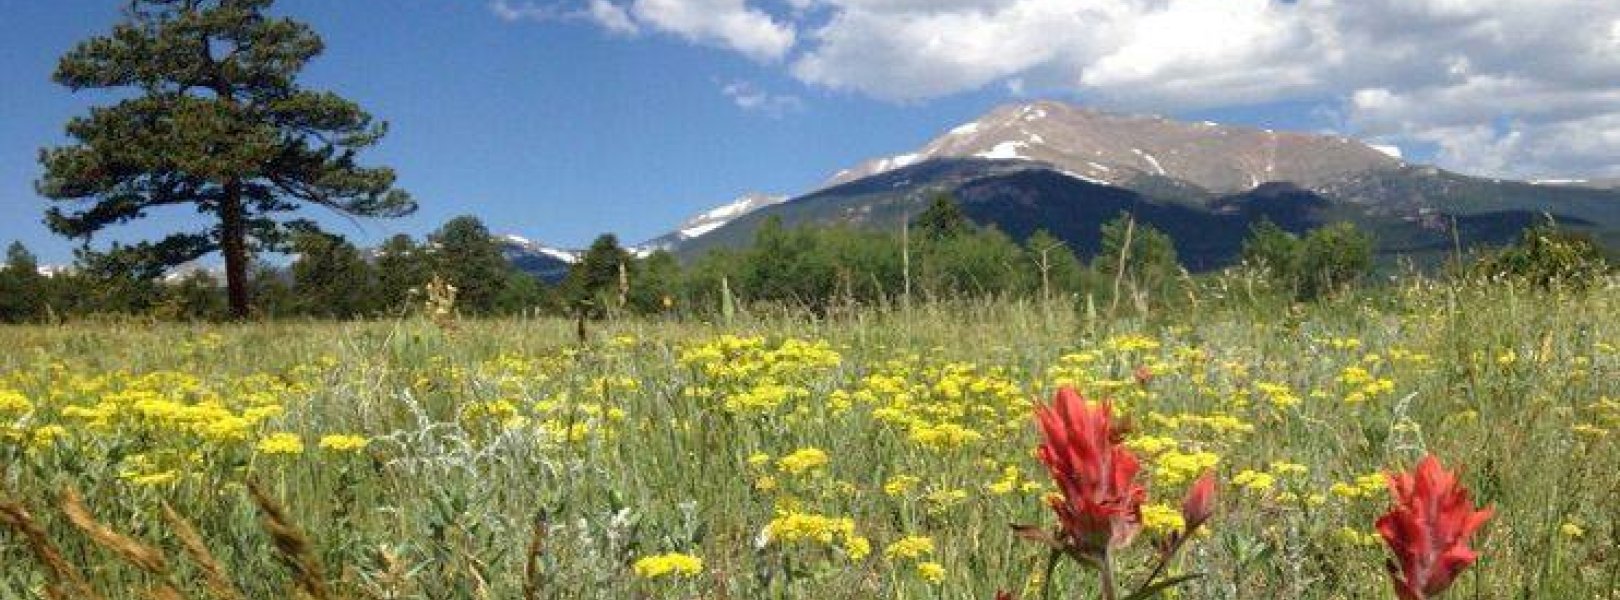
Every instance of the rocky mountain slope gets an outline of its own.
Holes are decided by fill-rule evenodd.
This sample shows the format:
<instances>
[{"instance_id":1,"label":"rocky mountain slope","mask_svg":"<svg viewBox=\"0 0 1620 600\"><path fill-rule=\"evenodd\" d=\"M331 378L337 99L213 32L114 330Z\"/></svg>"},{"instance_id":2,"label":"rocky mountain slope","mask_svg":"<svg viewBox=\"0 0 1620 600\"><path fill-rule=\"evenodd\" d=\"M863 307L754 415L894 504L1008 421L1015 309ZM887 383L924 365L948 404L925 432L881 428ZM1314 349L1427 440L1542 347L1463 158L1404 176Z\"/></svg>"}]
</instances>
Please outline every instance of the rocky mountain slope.
<instances>
[{"instance_id":1,"label":"rocky mountain slope","mask_svg":"<svg viewBox=\"0 0 1620 600\"><path fill-rule=\"evenodd\" d=\"M1309 186L1350 174L1399 168L1404 164L1394 149L1381 149L1344 137L1273 131L1208 123L1186 123L1158 117L1116 114L1050 101L999 107L978 120L957 127L913 152L870 161L836 175L828 185L845 183L933 159L958 158L1038 161L1085 179L1131 188L1143 181L1166 177L1217 193L1233 193L1248 190L1267 182L1286 181Z\"/></svg>"},{"instance_id":2,"label":"rocky mountain slope","mask_svg":"<svg viewBox=\"0 0 1620 600\"><path fill-rule=\"evenodd\" d=\"M1098 227L1124 210L1172 235L1186 264L1196 269L1215 268L1233 261L1250 224L1263 217L1299 233L1335 221L1351 221L1375 234L1383 257L1432 261L1454 248L1454 236L1468 246L1502 244L1544 215L1594 234L1607 243L1620 244L1620 192L1607 182L1521 182L1473 177L1404 161L1396 151L1337 136L1282 132L1109 113L1053 102L1043 101L997 108L984 117L950 131L912 152L866 162L838 174L819 190L750 213L673 246L678 255L690 258L717 247L745 244L765 218L780 218L787 224L837 224L896 228L940 192L952 193L976 221L997 227L1018 238L1045 228L1085 255L1095 251Z\"/></svg>"}]
</instances>

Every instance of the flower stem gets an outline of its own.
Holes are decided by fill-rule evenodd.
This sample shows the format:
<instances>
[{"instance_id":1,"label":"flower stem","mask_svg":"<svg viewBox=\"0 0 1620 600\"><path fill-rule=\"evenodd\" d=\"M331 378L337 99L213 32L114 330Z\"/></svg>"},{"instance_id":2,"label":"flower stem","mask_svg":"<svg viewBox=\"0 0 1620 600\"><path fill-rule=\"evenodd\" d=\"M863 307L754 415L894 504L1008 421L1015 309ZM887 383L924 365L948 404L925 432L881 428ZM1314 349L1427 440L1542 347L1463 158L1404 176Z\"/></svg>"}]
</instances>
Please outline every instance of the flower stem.
<instances>
[{"instance_id":1,"label":"flower stem","mask_svg":"<svg viewBox=\"0 0 1620 600\"><path fill-rule=\"evenodd\" d=\"M1099 563L1100 583L1103 600L1116 600L1117 594L1112 562L1111 553L1105 549L1100 558Z\"/></svg>"}]
</instances>

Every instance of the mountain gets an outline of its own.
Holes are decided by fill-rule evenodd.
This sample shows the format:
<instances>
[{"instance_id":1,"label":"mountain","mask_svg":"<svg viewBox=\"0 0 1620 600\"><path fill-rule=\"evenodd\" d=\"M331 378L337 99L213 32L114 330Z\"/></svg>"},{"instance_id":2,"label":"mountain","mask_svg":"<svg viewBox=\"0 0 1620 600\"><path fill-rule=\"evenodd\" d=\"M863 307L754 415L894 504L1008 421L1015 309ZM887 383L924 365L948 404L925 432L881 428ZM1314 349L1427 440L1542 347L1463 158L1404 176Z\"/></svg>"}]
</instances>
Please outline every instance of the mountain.
<instances>
[{"instance_id":1,"label":"mountain","mask_svg":"<svg viewBox=\"0 0 1620 600\"><path fill-rule=\"evenodd\" d=\"M703 236L725 225L738 218L758 210L779 204L788 200L787 196L756 193L749 193L729 203L709 210L689 218L678 226L675 230L632 247L632 252L641 256L660 250L674 249L683 243Z\"/></svg>"},{"instance_id":2,"label":"mountain","mask_svg":"<svg viewBox=\"0 0 1620 600\"><path fill-rule=\"evenodd\" d=\"M1154 179L1171 179L1217 193L1238 193L1267 182L1284 181L1310 186L1350 174L1400 168L1404 164L1395 149L1379 149L1348 138L1227 126L1209 122L1185 123L1159 117L1116 114L1049 101L999 107L978 120L957 127L914 152L870 161L836 175L828 185L845 183L933 159L950 158L1012 159L1041 162L1085 179L1128 188L1151 184Z\"/></svg>"},{"instance_id":3,"label":"mountain","mask_svg":"<svg viewBox=\"0 0 1620 600\"><path fill-rule=\"evenodd\" d=\"M559 249L518 236L509 234L497 236L497 242L507 260L520 270L551 283L556 283L565 278L572 265L580 259L577 252Z\"/></svg>"},{"instance_id":4,"label":"mountain","mask_svg":"<svg viewBox=\"0 0 1620 600\"><path fill-rule=\"evenodd\" d=\"M660 250L669 250L698 239L713 231L755 211L782 203L789 197L752 193L688 218L673 231L627 248L635 256L644 257ZM507 260L519 269L549 282L555 283L565 278L572 265L579 261L583 253L579 250L563 249L537 242L521 236L508 234L496 237Z\"/></svg>"},{"instance_id":5,"label":"mountain","mask_svg":"<svg viewBox=\"0 0 1620 600\"><path fill-rule=\"evenodd\" d=\"M1208 269L1232 263L1251 224L1264 217L1298 234L1330 222L1349 221L1373 233L1386 262L1402 256L1429 263L1449 253L1458 241L1468 246L1504 244L1545 214L1611 244L1620 243L1620 191L1610 183L1522 182L1473 177L1404 161L1397 149L1377 147L1340 136L1284 132L1109 113L1047 101L999 107L980 119L955 128L913 152L870 161L838 173L819 190L751 212L673 246L677 254L688 259L713 248L746 244L759 224L774 216L787 224L844 224L895 229L941 191L953 194L974 221L995 226L1018 239L1045 228L1087 257L1095 252L1099 226L1125 210L1171 235L1189 268Z\"/></svg>"}]
</instances>

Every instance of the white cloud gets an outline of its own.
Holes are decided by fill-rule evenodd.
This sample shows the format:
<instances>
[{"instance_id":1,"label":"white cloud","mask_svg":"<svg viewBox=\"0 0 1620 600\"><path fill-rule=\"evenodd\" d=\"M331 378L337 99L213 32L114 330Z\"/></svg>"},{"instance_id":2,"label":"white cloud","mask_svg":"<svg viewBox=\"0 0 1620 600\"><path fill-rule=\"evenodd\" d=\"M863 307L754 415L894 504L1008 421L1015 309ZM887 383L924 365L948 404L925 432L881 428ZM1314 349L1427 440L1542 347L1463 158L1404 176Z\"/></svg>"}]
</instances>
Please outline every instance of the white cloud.
<instances>
[{"instance_id":1,"label":"white cloud","mask_svg":"<svg viewBox=\"0 0 1620 600\"><path fill-rule=\"evenodd\" d=\"M797 96L789 94L777 94L766 91L751 82L738 80L722 86L721 93L743 110L764 114L773 118L779 118L788 114L802 111L805 107L803 100Z\"/></svg>"},{"instance_id":2,"label":"white cloud","mask_svg":"<svg viewBox=\"0 0 1620 600\"><path fill-rule=\"evenodd\" d=\"M697 43L719 46L736 51L756 60L769 61L781 59L794 45L797 37L796 30L791 24L779 21L764 11L747 6L746 0L634 0L629 9L638 21Z\"/></svg>"},{"instance_id":3,"label":"white cloud","mask_svg":"<svg viewBox=\"0 0 1620 600\"><path fill-rule=\"evenodd\" d=\"M583 6L572 6L560 3L517 2L513 0L493 0L490 5L491 11L499 18L507 22L530 21L544 22L551 21L583 20L592 22L613 34L632 35L639 33L639 28L624 9L607 0L590 0Z\"/></svg>"},{"instance_id":4,"label":"white cloud","mask_svg":"<svg viewBox=\"0 0 1620 600\"><path fill-rule=\"evenodd\" d=\"M630 35L638 32L639 28L633 21L628 12L623 8L606 0L590 0L588 10L593 20L611 32Z\"/></svg>"},{"instance_id":5,"label":"white cloud","mask_svg":"<svg viewBox=\"0 0 1620 600\"><path fill-rule=\"evenodd\" d=\"M1176 111L1288 101L1320 102L1341 115L1349 133L1396 144L1438 147L1443 165L1505 175L1620 174L1620 0L745 0L591 0L616 9L623 19L592 18L611 30L651 29L738 52L762 62L780 61L802 83L899 102L921 101L995 86L1030 94L1059 93L1126 110Z\"/></svg>"},{"instance_id":6,"label":"white cloud","mask_svg":"<svg viewBox=\"0 0 1620 600\"><path fill-rule=\"evenodd\" d=\"M648 28L678 36L688 41L732 50L762 62L779 60L792 49L797 39L797 31L791 23L776 20L766 12L747 6L746 0L633 0L625 4L608 0L557 0L549 2L510 0L491 0L490 9L499 18L507 22L528 21L542 22L576 20L589 21L614 34L635 35Z\"/></svg>"}]
</instances>

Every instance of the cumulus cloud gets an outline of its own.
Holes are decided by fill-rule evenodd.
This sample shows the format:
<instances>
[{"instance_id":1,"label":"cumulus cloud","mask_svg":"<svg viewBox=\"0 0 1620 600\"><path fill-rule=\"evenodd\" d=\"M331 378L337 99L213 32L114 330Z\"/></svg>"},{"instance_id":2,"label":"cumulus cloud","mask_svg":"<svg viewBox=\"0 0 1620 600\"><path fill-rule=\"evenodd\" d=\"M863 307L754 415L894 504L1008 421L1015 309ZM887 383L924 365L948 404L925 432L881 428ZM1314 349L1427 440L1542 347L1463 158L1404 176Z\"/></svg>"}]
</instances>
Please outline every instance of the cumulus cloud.
<instances>
[{"instance_id":1,"label":"cumulus cloud","mask_svg":"<svg viewBox=\"0 0 1620 600\"><path fill-rule=\"evenodd\" d=\"M579 20L592 22L611 33L623 35L635 35L641 30L625 9L607 0L590 0L581 6L554 3L544 4L533 2L515 2L511 0L493 0L489 8L499 18L507 22L528 21L558 21Z\"/></svg>"},{"instance_id":2,"label":"cumulus cloud","mask_svg":"<svg viewBox=\"0 0 1620 600\"><path fill-rule=\"evenodd\" d=\"M778 21L766 12L747 6L745 0L634 0L629 9L637 20L694 42L718 46L737 51L756 60L767 61L780 59L794 46L797 31L791 24Z\"/></svg>"},{"instance_id":3,"label":"cumulus cloud","mask_svg":"<svg viewBox=\"0 0 1620 600\"><path fill-rule=\"evenodd\" d=\"M627 24L738 52L759 61L777 62L806 85L853 92L893 102L915 102L996 86L1024 94L1060 93L1124 110L1180 111L1277 102L1318 102L1340 115L1346 132L1392 143L1434 146L1443 165L1516 177L1563 173L1620 174L1620 120L1620 2L1606 0L764 0L592 0L617 8Z\"/></svg>"},{"instance_id":4,"label":"cumulus cloud","mask_svg":"<svg viewBox=\"0 0 1620 600\"><path fill-rule=\"evenodd\" d=\"M793 47L798 36L794 24L777 20L764 11L748 6L745 0L635 0L625 3L608 0L588 0L582 4L575 2L519 2L515 0L491 0L490 9L497 17L508 22L582 20L592 22L612 33L630 35L638 34L645 28L675 35L688 41L735 51L762 62L781 60Z\"/></svg>"},{"instance_id":5,"label":"cumulus cloud","mask_svg":"<svg viewBox=\"0 0 1620 600\"><path fill-rule=\"evenodd\" d=\"M737 80L721 86L721 93L741 109L766 115L776 119L788 114L802 111L805 107L803 100L796 95L771 93L748 81Z\"/></svg>"}]
</instances>

